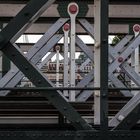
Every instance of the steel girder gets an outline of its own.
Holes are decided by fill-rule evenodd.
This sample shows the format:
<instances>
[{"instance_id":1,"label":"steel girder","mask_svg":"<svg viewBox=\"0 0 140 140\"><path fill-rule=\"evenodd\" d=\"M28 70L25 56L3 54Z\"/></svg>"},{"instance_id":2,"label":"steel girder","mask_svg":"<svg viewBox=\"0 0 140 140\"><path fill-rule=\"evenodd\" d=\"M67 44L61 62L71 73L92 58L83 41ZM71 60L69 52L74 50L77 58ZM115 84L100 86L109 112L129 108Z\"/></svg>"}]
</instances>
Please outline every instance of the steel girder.
<instances>
[{"instance_id":1,"label":"steel girder","mask_svg":"<svg viewBox=\"0 0 140 140\"><path fill-rule=\"evenodd\" d=\"M100 48L100 104L99 102L100 108L100 121L101 139L109 139L108 128L108 75L108 56L108 33L109 15L109 0L103 1L105 0L100 0L100 12L99 10L100 16L99 14L100 22L99 32Z\"/></svg>"},{"instance_id":2,"label":"steel girder","mask_svg":"<svg viewBox=\"0 0 140 140\"><path fill-rule=\"evenodd\" d=\"M36 65L45 54L51 49L52 49L52 48L62 37L62 35L57 35L53 36L63 25L64 23L68 21L68 19L66 19L60 18L44 35L28 52L26 55L27 59L31 61L32 63ZM15 67L11 69L0 81L2 81L0 85L0 87L12 87L16 86L19 82L24 76L17 68L18 67ZM2 91L0 91L1 95L7 95L3 93L6 93Z\"/></svg>"},{"instance_id":3,"label":"steel girder","mask_svg":"<svg viewBox=\"0 0 140 140\"><path fill-rule=\"evenodd\" d=\"M123 37L125 38L121 40L114 48L114 49L113 51L110 47L110 57L111 55L113 56L116 54L113 52L119 52L130 39L132 39L132 36L125 36L127 37ZM77 40L77 44L83 51L84 52L85 52L88 57L93 61L93 56L92 58L93 54L92 52L80 39L80 42L78 38ZM77 97L77 101L86 101L93 93L93 91L85 91L78 96L80 97ZM84 85L84 86L88 85L91 80L93 80L93 77L92 79L91 74L93 75L92 71L90 75L90 73L77 84L77 86L81 86ZM125 87L125 85L116 77L112 74L108 76L110 77L109 78L116 87ZM132 96L131 92L127 90L128 91L121 91L122 94L127 97L132 97ZM77 91L76 91L77 96L78 94L79 93L81 92ZM89 77L88 81L87 78L87 77Z\"/></svg>"},{"instance_id":4,"label":"steel girder","mask_svg":"<svg viewBox=\"0 0 140 140\"><path fill-rule=\"evenodd\" d=\"M119 130L129 130L137 123L140 118L140 102L138 105L137 103L133 109L132 108L130 113L129 110L127 116L125 116L125 118L121 120L121 122L114 128L112 129Z\"/></svg>"},{"instance_id":5,"label":"steel girder","mask_svg":"<svg viewBox=\"0 0 140 140\"><path fill-rule=\"evenodd\" d=\"M17 140L33 140L31 139L38 140L66 140L64 139L71 140L103 140L103 138L100 131L66 131L55 131L37 130L27 130L29 131L23 130L19 130L15 129L17 130L12 130L2 131L1 129L0 134L0 136L2 140L8 140L6 139ZM139 131L108 131L109 138L107 139L116 140L139 140L140 135Z\"/></svg>"},{"instance_id":6,"label":"steel girder","mask_svg":"<svg viewBox=\"0 0 140 140\"><path fill-rule=\"evenodd\" d=\"M55 54L55 52L51 52L41 63L37 64L37 66L40 70Z\"/></svg>"},{"instance_id":7,"label":"steel girder","mask_svg":"<svg viewBox=\"0 0 140 140\"><path fill-rule=\"evenodd\" d=\"M128 59L128 58L130 55L135 49L136 48L137 48L140 43L140 36L139 36L135 38L134 38L128 45L124 51L123 49L123 51L120 55L119 53L116 59L114 56L115 60L109 65L109 75L113 73L116 69L117 68L121 65L122 65L125 60ZM118 59L121 58L124 60L121 62L119 62Z\"/></svg>"},{"instance_id":8,"label":"steel girder","mask_svg":"<svg viewBox=\"0 0 140 140\"><path fill-rule=\"evenodd\" d=\"M128 35L124 37L114 48L113 50L110 45L109 50L109 52L112 52L110 53L109 54L112 59L112 56L114 56L113 59L116 55L114 54L117 52L121 52L124 47L124 45L125 45L131 40L133 36L132 35ZM93 60L93 55L94 55L92 51L79 39L77 39L77 44L85 53L91 60L92 62ZM94 36L93 27L84 19L80 19L78 20L79 22L86 31L94 38ZM125 87L125 85L116 77L112 74L110 76L109 74L109 78L113 83L116 87ZM92 91L86 91L85 91L79 95L80 97L78 98L77 96L77 101L84 101L88 99L93 93ZM131 97L132 96L131 92L127 91L121 91L122 94L127 97ZM87 81L84 78L81 81L82 84L82 81ZM77 94L80 92L76 91ZM90 81L93 79L91 78L89 81ZM79 84L81 85L80 82ZM77 86L79 86L78 84ZM84 93L86 92L86 94Z\"/></svg>"},{"instance_id":9,"label":"steel girder","mask_svg":"<svg viewBox=\"0 0 140 140\"><path fill-rule=\"evenodd\" d=\"M109 125L111 126L115 126L114 130L115 129L131 129L136 123L139 119L139 116L135 114L138 113L139 115L139 101L140 97L139 93L131 99L115 116L111 121L110 119ZM127 62L123 62L120 66L120 67L136 84L136 85L140 86L140 81L139 83L140 77L136 72L135 72L133 68L128 65ZM119 54L114 49L114 52L112 56L115 58L115 57L118 58ZM130 56L131 52L129 52L127 48L122 53L126 51ZM138 47L138 43L136 40L136 46L134 46L135 48ZM125 57L126 53L123 58L125 59L123 60L127 59L127 57L126 55ZM131 44L133 43L130 43L130 47L132 46ZM133 47L132 48L133 50Z\"/></svg>"},{"instance_id":10,"label":"steel girder","mask_svg":"<svg viewBox=\"0 0 140 140\"><path fill-rule=\"evenodd\" d=\"M0 33L0 48L3 53L20 69L35 86L42 87L48 87L52 86L51 83L47 82L47 78L42 75L42 74L35 65L29 62L28 60L22 53L16 44L13 44L20 35L41 15L44 10L52 4L55 0L51 0L45 1L47 0L34 1L36 0L31 0L19 13ZM81 118L81 117L69 103L65 101L61 95L56 93L57 92L47 92L49 93L44 93L48 99L63 115L67 117L67 118L73 125L76 129L85 130L90 130L93 128L88 124L87 124L85 120Z\"/></svg>"}]
</instances>

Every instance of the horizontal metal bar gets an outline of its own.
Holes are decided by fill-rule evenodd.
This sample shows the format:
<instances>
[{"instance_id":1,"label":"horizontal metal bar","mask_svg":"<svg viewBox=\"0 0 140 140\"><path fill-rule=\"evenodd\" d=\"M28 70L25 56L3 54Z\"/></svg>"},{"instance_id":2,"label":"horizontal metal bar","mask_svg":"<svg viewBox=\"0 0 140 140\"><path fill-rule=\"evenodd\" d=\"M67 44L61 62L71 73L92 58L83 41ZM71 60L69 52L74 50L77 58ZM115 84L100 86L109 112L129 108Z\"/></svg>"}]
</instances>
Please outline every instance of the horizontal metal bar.
<instances>
[{"instance_id":1,"label":"horizontal metal bar","mask_svg":"<svg viewBox=\"0 0 140 140\"><path fill-rule=\"evenodd\" d=\"M0 135L1 139L6 140L10 139L13 140L32 140L30 139L39 140L61 140L65 139L70 140L89 140L100 140L101 131L74 131L62 130L56 131L58 130L52 131L47 131L43 129L39 130L40 129L35 130L37 129L24 130L20 129L15 128L17 129L0 130ZM108 131L109 139L114 140L139 140L140 136L140 131L139 130L135 131Z\"/></svg>"},{"instance_id":2,"label":"horizontal metal bar","mask_svg":"<svg viewBox=\"0 0 140 140\"><path fill-rule=\"evenodd\" d=\"M29 88L31 87L27 88L10 88L6 87L8 88L0 88L0 90L5 90L18 91L16 90L21 91L26 91L24 90L31 91L47 91L62 90L100 90L100 87L33 87ZM109 86L108 91L113 91L128 90L140 90L140 87L135 87L137 88L133 87L135 88L124 88L122 87L118 88L120 87L116 88L110 88Z\"/></svg>"}]
</instances>

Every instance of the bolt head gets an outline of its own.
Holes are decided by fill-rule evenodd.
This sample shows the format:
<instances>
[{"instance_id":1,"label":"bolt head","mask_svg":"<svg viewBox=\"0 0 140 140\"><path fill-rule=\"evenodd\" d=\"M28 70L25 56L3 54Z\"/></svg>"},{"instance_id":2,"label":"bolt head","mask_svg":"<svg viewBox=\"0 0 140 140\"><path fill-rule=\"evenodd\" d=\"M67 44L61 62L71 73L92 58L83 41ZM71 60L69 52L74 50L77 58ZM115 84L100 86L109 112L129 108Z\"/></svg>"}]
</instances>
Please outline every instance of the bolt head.
<instances>
[{"instance_id":1,"label":"bolt head","mask_svg":"<svg viewBox=\"0 0 140 140\"><path fill-rule=\"evenodd\" d=\"M122 63L124 61L123 57L119 57L118 60L119 63Z\"/></svg>"}]
</instances>

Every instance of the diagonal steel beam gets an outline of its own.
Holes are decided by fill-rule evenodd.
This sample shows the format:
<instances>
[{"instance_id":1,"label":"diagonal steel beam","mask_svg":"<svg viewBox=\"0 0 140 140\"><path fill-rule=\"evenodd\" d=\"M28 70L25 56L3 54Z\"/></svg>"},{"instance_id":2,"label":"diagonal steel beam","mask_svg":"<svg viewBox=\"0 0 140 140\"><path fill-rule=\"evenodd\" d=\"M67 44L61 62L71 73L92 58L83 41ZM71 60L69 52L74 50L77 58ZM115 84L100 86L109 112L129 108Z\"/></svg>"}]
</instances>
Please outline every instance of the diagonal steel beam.
<instances>
[{"instance_id":1,"label":"diagonal steel beam","mask_svg":"<svg viewBox=\"0 0 140 140\"><path fill-rule=\"evenodd\" d=\"M140 43L140 34L138 37L134 38L123 52L109 65L109 75L113 73L117 67L118 68L121 64L122 66L122 64L130 55L138 46ZM118 61L120 57L121 58L123 59L123 62L120 62Z\"/></svg>"},{"instance_id":2,"label":"diagonal steel beam","mask_svg":"<svg viewBox=\"0 0 140 140\"><path fill-rule=\"evenodd\" d=\"M87 55L92 62L94 62L94 55L91 49L86 46L88 45L84 44L84 43L77 35L76 39L76 43L79 48ZM89 73L76 85L77 87L84 86L88 85L93 79L94 75L94 70L90 70L92 71ZM89 93L85 95L83 95L85 93L81 93L82 95L83 96L84 96L84 102L85 100L86 99L91 95L91 93L92 92L88 91L86 92L91 92ZM76 91L76 97L80 92L81 91ZM80 100L75 99L78 101ZM85 97L86 95L86 98Z\"/></svg>"},{"instance_id":3,"label":"diagonal steel beam","mask_svg":"<svg viewBox=\"0 0 140 140\"><path fill-rule=\"evenodd\" d=\"M86 31L89 33L89 36L90 34L93 39L94 37L94 27L85 19L78 19L78 21L80 24L85 30Z\"/></svg>"},{"instance_id":4,"label":"diagonal steel beam","mask_svg":"<svg viewBox=\"0 0 140 140\"><path fill-rule=\"evenodd\" d=\"M82 71L86 65L90 63L92 61L89 59L90 58L86 59L86 61L82 63L80 67L78 69Z\"/></svg>"},{"instance_id":5,"label":"diagonal steel beam","mask_svg":"<svg viewBox=\"0 0 140 140\"><path fill-rule=\"evenodd\" d=\"M117 57L118 57L118 52L121 52L126 44L134 37L131 35L127 35L113 48L112 49L110 45L109 49L110 50L108 51L113 53L109 54L111 56L112 54L113 58L113 59ZM94 38L94 30L93 26L86 20L84 19L80 19L78 20L79 22L86 31ZM109 77L112 81L115 86L118 87L119 87L120 84L122 86L120 87L125 87L125 86L118 78L113 76L114 75L110 75ZM128 91L121 91L124 96L132 96L130 92ZM92 96L92 91L91 94ZM88 53L87 54L88 56ZM113 77L115 78L112 78Z\"/></svg>"},{"instance_id":6,"label":"diagonal steel beam","mask_svg":"<svg viewBox=\"0 0 140 140\"><path fill-rule=\"evenodd\" d=\"M120 66L120 67L124 72L125 70L125 72L132 80L137 86L140 86L140 77L138 73L136 72L135 71L131 66L129 66L127 62L124 62L123 65Z\"/></svg>"},{"instance_id":7,"label":"diagonal steel beam","mask_svg":"<svg viewBox=\"0 0 140 140\"><path fill-rule=\"evenodd\" d=\"M56 23L52 25L49 29L37 43L30 49L26 55L26 56L32 63L37 64L40 59L57 43L62 37L62 35L56 35L52 38L51 38L68 20L67 18L63 19L65 18L61 18L57 20ZM15 67L11 69L0 81L1 81L0 83L0 87L13 87L18 84L18 82L22 79L24 75ZM6 95L5 91L0 91L1 95Z\"/></svg>"},{"instance_id":8,"label":"diagonal steel beam","mask_svg":"<svg viewBox=\"0 0 140 140\"><path fill-rule=\"evenodd\" d=\"M34 64L36 65L43 56L62 38L62 35L55 35L54 37L47 42L44 46L42 44L42 48L40 45L41 49L40 50L36 49L38 50L35 50L37 45L38 48L38 43L33 47L34 49L34 54L33 52L33 48L32 50L28 52L26 56L28 60L29 60ZM13 67L0 81L0 87L13 87L17 85L24 76L24 75L17 67ZM4 96L9 92L6 91L0 91L0 94Z\"/></svg>"},{"instance_id":9,"label":"diagonal steel beam","mask_svg":"<svg viewBox=\"0 0 140 140\"><path fill-rule=\"evenodd\" d=\"M122 62L122 65L121 63L120 68L124 71L125 71L126 74L139 86L140 84L139 79L140 81L139 75L126 63L128 62ZM117 51L120 51L116 49L116 47L113 49L112 50L110 46L110 55L111 55L113 60L115 61L115 59L117 59L119 55ZM121 81L117 84L119 84L119 87L124 87L121 82ZM112 83L114 79L114 82L117 82L117 78L115 81L115 78L112 78ZM129 96L130 93L131 92L128 92L129 94L126 94ZM128 91L121 91L123 92L127 92Z\"/></svg>"},{"instance_id":10,"label":"diagonal steel beam","mask_svg":"<svg viewBox=\"0 0 140 140\"><path fill-rule=\"evenodd\" d=\"M92 70L79 82L76 86L77 87L82 87L86 86L93 80L94 74L94 69ZM80 91L76 91L76 96L79 96L77 95L81 92Z\"/></svg>"},{"instance_id":11,"label":"diagonal steel beam","mask_svg":"<svg viewBox=\"0 0 140 140\"><path fill-rule=\"evenodd\" d=\"M140 118L140 103L136 105L134 109L133 107L133 110L130 112L128 114L121 122L122 123L120 123L112 130L129 130L137 123Z\"/></svg>"},{"instance_id":12,"label":"diagonal steel beam","mask_svg":"<svg viewBox=\"0 0 140 140\"><path fill-rule=\"evenodd\" d=\"M113 127L117 127L123 120L124 118L128 116L129 113L133 111L140 102L140 94L138 94L134 96L121 110L116 114L114 118L109 121L109 126Z\"/></svg>"},{"instance_id":13,"label":"diagonal steel beam","mask_svg":"<svg viewBox=\"0 0 140 140\"><path fill-rule=\"evenodd\" d=\"M82 72L84 72L84 69L86 66L88 64L92 61L88 58L87 60L86 58L86 61L82 63L80 67L76 67L78 68L75 70L79 71L79 70L83 73L80 73L81 77L84 77L85 75L86 74Z\"/></svg>"},{"instance_id":14,"label":"diagonal steel beam","mask_svg":"<svg viewBox=\"0 0 140 140\"><path fill-rule=\"evenodd\" d=\"M116 76L112 73L109 77L109 78L113 84L117 87L119 87L126 88L126 87ZM126 97L132 97L132 93L128 90L123 91L125 90L121 90L120 92Z\"/></svg>"},{"instance_id":15,"label":"diagonal steel beam","mask_svg":"<svg viewBox=\"0 0 140 140\"><path fill-rule=\"evenodd\" d=\"M111 126L115 126L115 129L117 129L121 127L121 125L124 129L124 126L122 124L126 122L125 119L126 121L129 117L130 114L130 117L132 113L133 115L133 110L135 110L140 103L140 92L134 96L120 111L116 114L114 118L110 120L109 125ZM126 62L122 65L122 69L125 70L125 71L133 80L139 87L140 85L140 77ZM134 117L134 121L135 123L135 119ZM131 124L130 127L127 128L131 128ZM130 121L133 122L133 120ZM125 126L127 127L126 124Z\"/></svg>"},{"instance_id":16,"label":"diagonal steel beam","mask_svg":"<svg viewBox=\"0 0 140 140\"><path fill-rule=\"evenodd\" d=\"M36 66L40 69L53 57L56 53L55 52L51 52L41 63Z\"/></svg>"},{"instance_id":17,"label":"diagonal steel beam","mask_svg":"<svg viewBox=\"0 0 140 140\"><path fill-rule=\"evenodd\" d=\"M94 61L94 56L92 50L88 47L86 46L88 45L84 44L84 43L77 35L76 37L76 43L79 48L87 55L92 62Z\"/></svg>"},{"instance_id":18,"label":"diagonal steel beam","mask_svg":"<svg viewBox=\"0 0 140 140\"><path fill-rule=\"evenodd\" d=\"M46 0L42 1L44 0L37 1L33 0L13 19L15 20L12 20L7 28L0 33L0 48L3 53L22 71L33 84L39 87L48 87L52 86L51 83L47 82L46 79L47 79L35 66L26 59L20 50L15 44L11 44L11 43L14 39L13 38L18 34L20 30L24 28L26 23L31 19L34 21L32 18L39 17L37 16L33 16L40 13L38 13L39 9L41 9L43 10L46 6L46 3L47 3ZM73 125L76 129L81 130L89 130L93 128L83 119L81 117L69 103L65 101L61 95L56 93L57 92L48 92L46 95L48 99L63 115L67 117L67 118ZM19 27L14 30L16 31L9 30L15 27L14 26L15 22L17 25ZM35 11L35 13L30 17L30 14L31 11ZM26 19L24 16L28 16L31 18L27 18L28 20L23 21ZM6 33L11 32L9 35ZM37 8L38 6L40 6L38 10ZM20 22L20 19L22 19L22 22ZM27 15L28 10L30 11ZM51 0L51 2L55 2L52 0ZM46 2L45 4L42 2ZM17 24L18 22L19 24L19 25Z\"/></svg>"},{"instance_id":19,"label":"diagonal steel beam","mask_svg":"<svg viewBox=\"0 0 140 140\"><path fill-rule=\"evenodd\" d=\"M94 91L92 90L87 90L89 91L85 90L80 94L79 95L76 99L77 102L85 102L92 94L93 96ZM93 87L94 83L93 81L89 83L86 87Z\"/></svg>"},{"instance_id":20,"label":"diagonal steel beam","mask_svg":"<svg viewBox=\"0 0 140 140\"><path fill-rule=\"evenodd\" d=\"M4 38L6 37L6 39L3 44L3 45L1 43L1 47L4 46L4 44L8 43L8 41L11 41L13 43L25 32L27 28L29 28L32 24L33 23L36 21L45 10L50 7L50 5L54 3L56 1L54 0L33 0L29 1L25 7L15 16L12 20L1 32L3 36L0 36Z\"/></svg>"},{"instance_id":21,"label":"diagonal steel beam","mask_svg":"<svg viewBox=\"0 0 140 140\"><path fill-rule=\"evenodd\" d=\"M10 42L6 44L3 49L1 49L4 54L20 69L35 86L40 87L50 87L52 86L51 83L46 82L46 80L47 78L42 75L42 73L32 64L26 59L20 51L18 47L14 44L13 46ZM86 121L80 117L80 116L75 110L69 103L65 101L61 95L56 93L57 92L47 92L49 93L44 93L48 99L63 115L67 117L67 118L73 125L76 129L84 130L88 130L92 129L90 125L86 123ZM74 115L71 115L72 114Z\"/></svg>"},{"instance_id":22,"label":"diagonal steel beam","mask_svg":"<svg viewBox=\"0 0 140 140\"><path fill-rule=\"evenodd\" d=\"M133 37L133 35L126 35L122 40L117 43L118 44L114 46L116 47L111 47L110 45L109 49L109 52L112 52L112 54L109 54L113 56L113 59L118 57L118 53L122 52L123 49L125 45L129 42L130 42Z\"/></svg>"},{"instance_id":23,"label":"diagonal steel beam","mask_svg":"<svg viewBox=\"0 0 140 140\"><path fill-rule=\"evenodd\" d=\"M139 93L131 99L122 109L118 112L112 120L110 120L109 125L111 126L115 126L116 129L120 128L118 129L120 129L122 125L122 128L124 128L124 124L126 121L127 120L128 122L129 115L130 117L132 113L133 115L133 110L135 110L139 104L140 100L139 102L140 98L140 94ZM140 86L140 76L126 63L128 62L124 62L121 66L120 64L121 69L125 71L128 76L139 86ZM130 125L131 126L127 128L129 128L132 126ZM127 127L126 124L125 127ZM135 118L134 121L135 123Z\"/></svg>"},{"instance_id":24,"label":"diagonal steel beam","mask_svg":"<svg viewBox=\"0 0 140 140\"><path fill-rule=\"evenodd\" d=\"M40 70L55 54L55 52L51 52L43 61L36 65ZM26 83L25 82L21 84L21 87L23 87ZM8 91L6 92L4 92L4 97L7 92L8 94Z\"/></svg>"},{"instance_id":25,"label":"diagonal steel beam","mask_svg":"<svg viewBox=\"0 0 140 140\"><path fill-rule=\"evenodd\" d=\"M129 35L125 37L124 36L123 40L118 43L118 44L113 48L117 50L115 51L113 50L112 52L110 48L110 50L112 53L110 54L115 55L116 51L120 51L122 48L123 50L124 45L129 42L132 38L132 36L129 36ZM90 56L90 57L93 63L93 61L94 61L92 56L94 56L93 52L79 39L77 37L77 42L76 42L77 44L83 51L84 52L88 55L86 56ZM79 95L79 97L77 97L77 100L80 101L80 100L84 101L94 93L91 91L85 91ZM112 81L115 86L118 87L121 85L122 87L126 87L125 86L121 81L120 82L118 78L113 76L114 75L110 75L109 77ZM131 92L127 91L121 91L121 93L125 96L131 97L132 96ZM88 80L84 80L86 79L84 77L79 84L76 86L82 86L84 82ZM77 96L80 92L81 91L76 91ZM90 73L89 75L90 79L89 81L91 81L92 80L90 76ZM87 95L87 92L91 92L89 93ZM85 92L86 92L86 96L85 93ZM87 76L88 76L87 74L86 78ZM119 46L119 49L118 48Z\"/></svg>"}]
</instances>

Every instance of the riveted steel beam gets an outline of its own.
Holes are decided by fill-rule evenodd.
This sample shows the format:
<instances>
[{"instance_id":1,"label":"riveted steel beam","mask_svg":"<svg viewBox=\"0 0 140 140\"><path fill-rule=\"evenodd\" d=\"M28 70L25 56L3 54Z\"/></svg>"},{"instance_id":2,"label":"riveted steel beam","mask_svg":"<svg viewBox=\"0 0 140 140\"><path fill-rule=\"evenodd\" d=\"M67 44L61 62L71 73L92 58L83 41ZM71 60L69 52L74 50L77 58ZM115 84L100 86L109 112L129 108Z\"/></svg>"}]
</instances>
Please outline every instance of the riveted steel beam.
<instances>
[{"instance_id":1,"label":"riveted steel beam","mask_svg":"<svg viewBox=\"0 0 140 140\"><path fill-rule=\"evenodd\" d=\"M76 43L79 48L89 57L89 59L93 61L94 60L94 56L92 51L89 47L88 48L86 44L84 44L84 43L77 35L76 38Z\"/></svg>"},{"instance_id":2,"label":"riveted steel beam","mask_svg":"<svg viewBox=\"0 0 140 140\"><path fill-rule=\"evenodd\" d=\"M53 130L55 131L40 130L36 130L32 129L27 131L28 130L14 129L8 129L7 131L1 130L0 133L1 138L5 140L5 139L9 139L9 138L13 140L18 140L16 139L25 140L29 140L33 139L38 140L61 140L65 139L70 140L89 140L101 140L100 138L101 132L99 131L69 131L63 130L59 131ZM125 130L127 131L109 131L108 134L109 134L109 138L107 139L116 140L139 140L140 135L139 131L131 131Z\"/></svg>"},{"instance_id":3,"label":"riveted steel beam","mask_svg":"<svg viewBox=\"0 0 140 140\"><path fill-rule=\"evenodd\" d=\"M39 17L49 6L55 2L55 0L43 0L37 1L31 0L15 17L13 19L1 32L2 37L6 40L4 41L3 46L1 43L1 48L9 41L13 43L25 32L25 30L31 26L33 22L35 22Z\"/></svg>"},{"instance_id":4,"label":"riveted steel beam","mask_svg":"<svg viewBox=\"0 0 140 140\"><path fill-rule=\"evenodd\" d=\"M124 118L122 120L115 128L112 129L117 130L129 130L137 123L140 118L140 103L136 105L134 109L133 107L133 111L132 109L130 113L129 111L129 114Z\"/></svg>"},{"instance_id":5,"label":"riveted steel beam","mask_svg":"<svg viewBox=\"0 0 140 140\"><path fill-rule=\"evenodd\" d=\"M60 35L56 35L51 39L44 45L40 46L42 44L38 45L38 43L36 44L35 45L32 49L32 50L28 52L26 56L28 60L30 60L33 64L37 64L42 57L62 38L62 35L58 36ZM13 67L0 81L1 81L0 83L0 87L13 87L17 85L24 76L24 75L17 67ZM5 91L0 91L0 93L3 97L4 96L9 92ZM43 48L39 50L38 48L42 48L41 47ZM44 40L45 42L44 43L47 41L45 40ZM33 50L34 47L34 52Z\"/></svg>"},{"instance_id":6,"label":"riveted steel beam","mask_svg":"<svg viewBox=\"0 0 140 140\"><path fill-rule=\"evenodd\" d=\"M29 50L27 54L26 55L26 56L32 63L37 64L40 59L51 49L52 49L52 48L62 37L62 35L57 35L53 36L63 25L67 20L68 22L68 19L65 19L61 18L51 27L50 28L38 42L30 49ZM13 87L18 84L21 79L22 79L24 75L15 67L13 68L2 78L0 83L0 87ZM1 90L1 95L6 95L6 93L2 91Z\"/></svg>"},{"instance_id":7,"label":"riveted steel beam","mask_svg":"<svg viewBox=\"0 0 140 140\"><path fill-rule=\"evenodd\" d=\"M79 82L76 86L77 87L82 87L86 86L93 80L94 76L94 69L92 70ZM76 96L79 96L77 95L81 92L80 91L76 91ZM86 96L86 95L85 94L85 96Z\"/></svg>"},{"instance_id":8,"label":"riveted steel beam","mask_svg":"<svg viewBox=\"0 0 140 140\"><path fill-rule=\"evenodd\" d=\"M40 87L50 87L52 86L51 83L47 82L47 78L39 71L37 67L28 61L28 60L22 53L16 44L13 44L19 35L24 32L24 31L27 27L27 24L30 20L30 23L34 22L36 18L40 17L39 16L46 7L47 6L53 3L55 1L45 1L47 0L36 1L32 0L21 11L8 25L7 27L0 32L0 48L3 53L20 69L35 86ZM81 117L69 103L65 101L61 95L60 94L56 94L56 92L48 92L47 94L45 93L48 99L63 115L67 117L67 118L73 125L76 129L85 130L91 130L92 128L85 120L81 118ZM15 29L13 28L17 26L17 28ZM8 34L9 30L11 32ZM22 22L20 21L22 18Z\"/></svg>"},{"instance_id":9,"label":"riveted steel beam","mask_svg":"<svg viewBox=\"0 0 140 140\"><path fill-rule=\"evenodd\" d=\"M113 49L110 45L109 50L110 53L111 51L111 55L109 52L110 58L111 56L112 54L113 56L113 58L117 56L118 56L118 52L121 52L124 47L124 45L125 45L134 37L131 35L126 35ZM80 24L81 26L82 24L82 26L92 37L93 39L94 37L94 29L92 25L85 19L80 19L78 20ZM120 87L125 87L123 83L116 77L115 77L112 75L108 77L112 80L112 81L115 86L118 87L118 84L122 86ZM121 93L125 96L132 96L130 92L128 91L121 91ZM111 77L113 76L114 78ZM92 96L92 91L91 94Z\"/></svg>"},{"instance_id":10,"label":"riveted steel beam","mask_svg":"<svg viewBox=\"0 0 140 140\"><path fill-rule=\"evenodd\" d=\"M113 58L118 56L118 52L121 52L122 48L123 50L124 45L125 45L131 40L133 36L131 35L129 35L125 36L113 49L110 45L109 49L110 53L109 52L110 58L112 54L113 55L112 60ZM93 63L94 61L92 56L94 55L92 51L93 50L91 50L87 47L86 46L82 41L78 41L81 39L77 39L77 44L83 51L84 52L86 53L89 58L89 55L92 61ZM78 101L84 101L88 99L93 93L92 91L84 91L84 92L79 95L79 97L77 96L77 102ZM125 87L125 86L118 78L113 75L110 75L109 78L113 83L116 87ZM87 82L86 77L89 76L90 78L89 82L90 81L93 79L90 75L90 74L88 75L84 78L83 78L79 84L76 85L79 86L83 85L84 84L82 83L86 83L86 86L88 81ZM131 97L133 95L128 91L121 91L121 93L125 96ZM79 92L80 94L80 91L76 91L76 96L77 94L78 95ZM89 29L88 33L89 31L91 35L92 34L93 37L93 34ZM81 82L82 84L80 84ZM84 93L86 92L86 94Z\"/></svg>"},{"instance_id":11,"label":"riveted steel beam","mask_svg":"<svg viewBox=\"0 0 140 140\"><path fill-rule=\"evenodd\" d=\"M140 103L140 94L135 95L122 109L113 117L115 118L112 118L109 122L109 126L113 127L117 127L121 122L124 118L128 116L129 113L130 115L130 111L131 113L133 109L134 110L136 106Z\"/></svg>"},{"instance_id":12,"label":"riveted steel beam","mask_svg":"<svg viewBox=\"0 0 140 140\"><path fill-rule=\"evenodd\" d=\"M80 24L85 30L86 31L89 33L89 36L90 34L93 39L94 37L94 30L93 25L92 25L85 19L78 19L78 20Z\"/></svg>"},{"instance_id":13,"label":"riveted steel beam","mask_svg":"<svg viewBox=\"0 0 140 140\"><path fill-rule=\"evenodd\" d=\"M37 65L38 68L41 69L55 54L55 52L51 52L42 62Z\"/></svg>"},{"instance_id":14,"label":"riveted steel beam","mask_svg":"<svg viewBox=\"0 0 140 140\"><path fill-rule=\"evenodd\" d=\"M139 36L135 38L129 43L129 44L126 48L115 60L116 61L112 61L114 62L110 64L109 67L109 75L113 72L114 72L115 69L119 67L122 63L123 62L119 62L119 58L122 58L124 63L125 59L126 60L135 49L136 48L137 48L140 43L140 36Z\"/></svg>"},{"instance_id":15,"label":"riveted steel beam","mask_svg":"<svg viewBox=\"0 0 140 140\"><path fill-rule=\"evenodd\" d=\"M47 82L47 78L40 73L40 71L32 64L26 59L20 51L19 48L14 44L13 46L9 41L2 51L3 53L20 69L35 86L42 87L50 87L52 86L51 83ZM46 96L51 103L65 116L66 116L69 121L74 125L76 129L85 129L87 130L92 129L90 125L85 122L85 120L80 117L80 116L68 102L66 102L60 94L56 94L56 92L50 92L46 93ZM22 61L22 66L21 64ZM72 114L74 115L71 115Z\"/></svg>"},{"instance_id":16,"label":"riveted steel beam","mask_svg":"<svg viewBox=\"0 0 140 140\"><path fill-rule=\"evenodd\" d=\"M101 40L100 49L100 89L101 87L100 92L100 122L101 134L100 138L103 139L108 139L109 135L108 134L108 75L107 77L108 73L108 28L109 18L108 20L109 14L109 2L108 0L104 1L105 0L100 0L100 18L101 22L100 29L100 42Z\"/></svg>"}]
</instances>

